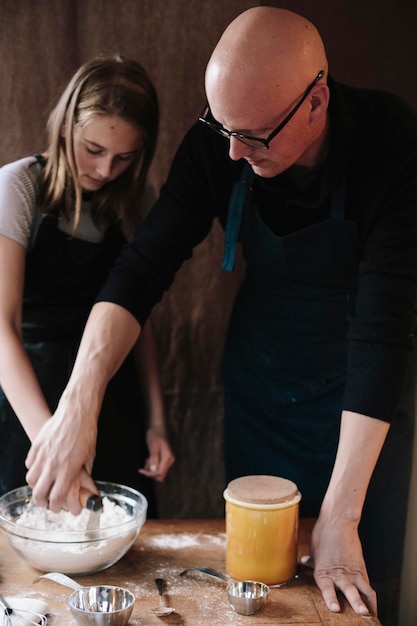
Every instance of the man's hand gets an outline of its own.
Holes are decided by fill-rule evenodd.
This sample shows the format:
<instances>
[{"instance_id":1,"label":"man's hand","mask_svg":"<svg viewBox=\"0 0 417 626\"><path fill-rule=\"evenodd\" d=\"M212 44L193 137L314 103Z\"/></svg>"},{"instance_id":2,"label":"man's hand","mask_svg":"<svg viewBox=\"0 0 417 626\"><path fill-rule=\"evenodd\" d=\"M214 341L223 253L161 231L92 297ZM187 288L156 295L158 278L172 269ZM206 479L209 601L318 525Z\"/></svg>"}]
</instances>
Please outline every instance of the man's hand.
<instances>
[{"instance_id":1,"label":"man's hand","mask_svg":"<svg viewBox=\"0 0 417 626\"><path fill-rule=\"evenodd\" d=\"M358 528L370 479L389 429L389 423L367 416L349 411L342 411L340 438L335 462L329 485L322 503L320 514L312 534L311 555L314 565L314 578L321 591L327 607L334 612L341 611L335 590L340 590L358 615L377 614L376 594L370 585L358 532Z\"/></svg>"},{"instance_id":2,"label":"man's hand","mask_svg":"<svg viewBox=\"0 0 417 626\"><path fill-rule=\"evenodd\" d=\"M336 593L337 588L342 592L356 613L363 616L372 615L377 615L377 605L376 594L370 585L357 530L357 524L350 522L335 522L327 523L320 516L312 533L311 550L311 557L302 561L306 564L314 567L314 578L322 593L324 601L329 609L334 612L340 612L340 606Z\"/></svg>"},{"instance_id":3,"label":"man's hand","mask_svg":"<svg viewBox=\"0 0 417 626\"><path fill-rule=\"evenodd\" d=\"M40 505L48 505L51 510L57 512L63 507L75 514L80 513L79 488L83 486L96 493L97 489L90 475L94 461L97 432L97 423L106 387L137 340L140 330L140 325L128 311L117 305L105 302L100 302L94 306L89 316L69 382L61 397L58 407L52 418L43 426L34 440L26 460L28 484L32 487L34 501Z\"/></svg>"},{"instance_id":4,"label":"man's hand","mask_svg":"<svg viewBox=\"0 0 417 626\"><path fill-rule=\"evenodd\" d=\"M32 489L32 496L35 503L41 506L47 506L53 511L57 512L64 508L75 514L80 513L79 490L81 485L95 492L96 487L90 475L95 454L96 432L90 421L89 428L77 427L77 420L73 421L57 413L42 427L33 443L26 460L26 465L29 470L25 478Z\"/></svg>"}]
</instances>

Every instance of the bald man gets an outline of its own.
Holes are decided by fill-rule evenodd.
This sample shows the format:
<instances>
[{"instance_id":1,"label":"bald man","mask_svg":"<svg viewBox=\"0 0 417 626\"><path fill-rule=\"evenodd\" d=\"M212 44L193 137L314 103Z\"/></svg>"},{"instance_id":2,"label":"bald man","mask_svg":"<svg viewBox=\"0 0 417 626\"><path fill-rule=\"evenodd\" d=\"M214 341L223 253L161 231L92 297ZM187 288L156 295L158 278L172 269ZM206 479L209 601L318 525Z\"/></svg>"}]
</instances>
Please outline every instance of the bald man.
<instances>
[{"instance_id":1,"label":"bald man","mask_svg":"<svg viewBox=\"0 0 417 626\"><path fill-rule=\"evenodd\" d=\"M318 516L310 551L316 579L329 610L340 611L336 590L340 590L359 615L377 614L376 588L380 615L387 615L391 597L395 600L400 574L413 434L411 378L411 356L414 342L417 271L417 120L413 110L393 95L342 86L329 77L325 49L317 29L301 15L271 7L256 7L241 14L229 25L212 54L206 73L207 103L200 118L181 143L159 200L129 249L119 259L90 316L72 377L54 416L39 435L28 456L28 481L34 490L34 498L56 510L63 505L77 513L81 468L91 469L95 445L96 420L106 384L131 349L152 307L169 287L178 268L207 235L216 217L225 228L224 270L233 270L237 241L241 242L247 271L231 317L224 358L225 418L225 460L228 479L247 474L275 474L295 480L302 494L301 515ZM73 452L65 462L53 442L57 439Z\"/></svg>"}]
</instances>

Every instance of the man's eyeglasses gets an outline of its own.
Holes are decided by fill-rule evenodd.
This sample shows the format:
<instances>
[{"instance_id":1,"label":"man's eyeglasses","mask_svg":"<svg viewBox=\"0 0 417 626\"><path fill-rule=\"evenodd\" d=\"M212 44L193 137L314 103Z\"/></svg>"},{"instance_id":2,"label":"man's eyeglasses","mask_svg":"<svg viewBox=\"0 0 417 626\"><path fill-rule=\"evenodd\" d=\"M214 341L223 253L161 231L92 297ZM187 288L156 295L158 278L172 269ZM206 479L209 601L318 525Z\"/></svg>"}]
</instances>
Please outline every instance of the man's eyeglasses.
<instances>
[{"instance_id":1,"label":"man's eyeglasses","mask_svg":"<svg viewBox=\"0 0 417 626\"><path fill-rule=\"evenodd\" d=\"M269 145L272 140L289 122L301 106L313 88L324 76L324 70L321 70L315 79L308 87L301 98L280 124L265 138L256 137L235 131L228 130L215 120L207 103L205 108L198 120L209 126L213 130L222 136L228 138L234 137L245 144L251 147L264 150L269 149Z\"/></svg>"}]
</instances>

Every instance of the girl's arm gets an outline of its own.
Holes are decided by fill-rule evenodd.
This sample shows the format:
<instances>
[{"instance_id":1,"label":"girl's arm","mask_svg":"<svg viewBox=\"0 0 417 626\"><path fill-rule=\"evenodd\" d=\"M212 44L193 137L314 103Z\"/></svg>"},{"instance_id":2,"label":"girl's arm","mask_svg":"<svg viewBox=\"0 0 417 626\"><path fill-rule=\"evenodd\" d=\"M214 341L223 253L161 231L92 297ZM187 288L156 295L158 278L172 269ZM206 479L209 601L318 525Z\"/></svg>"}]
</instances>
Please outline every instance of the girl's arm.
<instances>
[{"instance_id":1,"label":"girl's arm","mask_svg":"<svg viewBox=\"0 0 417 626\"><path fill-rule=\"evenodd\" d=\"M24 349L22 338L22 304L26 251L24 247L4 235L0 235L0 340L1 344L0 357L0 384L7 398L19 419L30 440L34 439L41 428L51 416L51 412L47 404L30 361Z\"/></svg>"},{"instance_id":2,"label":"girl's arm","mask_svg":"<svg viewBox=\"0 0 417 626\"><path fill-rule=\"evenodd\" d=\"M147 432L147 441L149 456L143 469L139 470L141 473L162 482L175 459L168 440L163 399L162 394L158 356L155 334L151 319L149 319L143 328L140 339L136 344L134 349L136 362L141 386L145 400L149 422Z\"/></svg>"}]
</instances>

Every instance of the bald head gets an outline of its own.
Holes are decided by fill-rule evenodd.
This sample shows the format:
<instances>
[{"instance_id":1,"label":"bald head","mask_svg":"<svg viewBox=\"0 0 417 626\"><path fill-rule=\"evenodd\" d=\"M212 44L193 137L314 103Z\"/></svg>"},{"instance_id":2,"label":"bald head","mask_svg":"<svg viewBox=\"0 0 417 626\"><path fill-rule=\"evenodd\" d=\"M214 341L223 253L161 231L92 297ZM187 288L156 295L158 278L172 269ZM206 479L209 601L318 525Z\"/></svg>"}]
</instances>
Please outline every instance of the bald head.
<instances>
[{"instance_id":1,"label":"bald head","mask_svg":"<svg viewBox=\"0 0 417 626\"><path fill-rule=\"evenodd\" d=\"M223 128L230 131L229 154L234 161L245 157L257 175L268 177L275 176L292 166L315 167L325 158L329 125L327 113L329 94L327 83L328 66L323 42L315 26L305 18L287 10L264 6L249 9L236 18L223 33L209 61L206 72L206 93L212 115ZM275 133L268 146L268 154L259 155L259 151L238 138L235 133L264 139L277 130L280 134Z\"/></svg>"},{"instance_id":2,"label":"bald head","mask_svg":"<svg viewBox=\"0 0 417 626\"><path fill-rule=\"evenodd\" d=\"M327 61L323 42L315 26L305 18L295 13L278 8L265 6L251 8L240 15L228 26L219 41L209 61L206 72L206 89L210 104L215 106L216 93L220 96L238 91L242 99L253 98L257 93L262 100L266 93L277 103L287 101L304 91L314 79L320 70L325 70L327 77Z\"/></svg>"}]
</instances>

